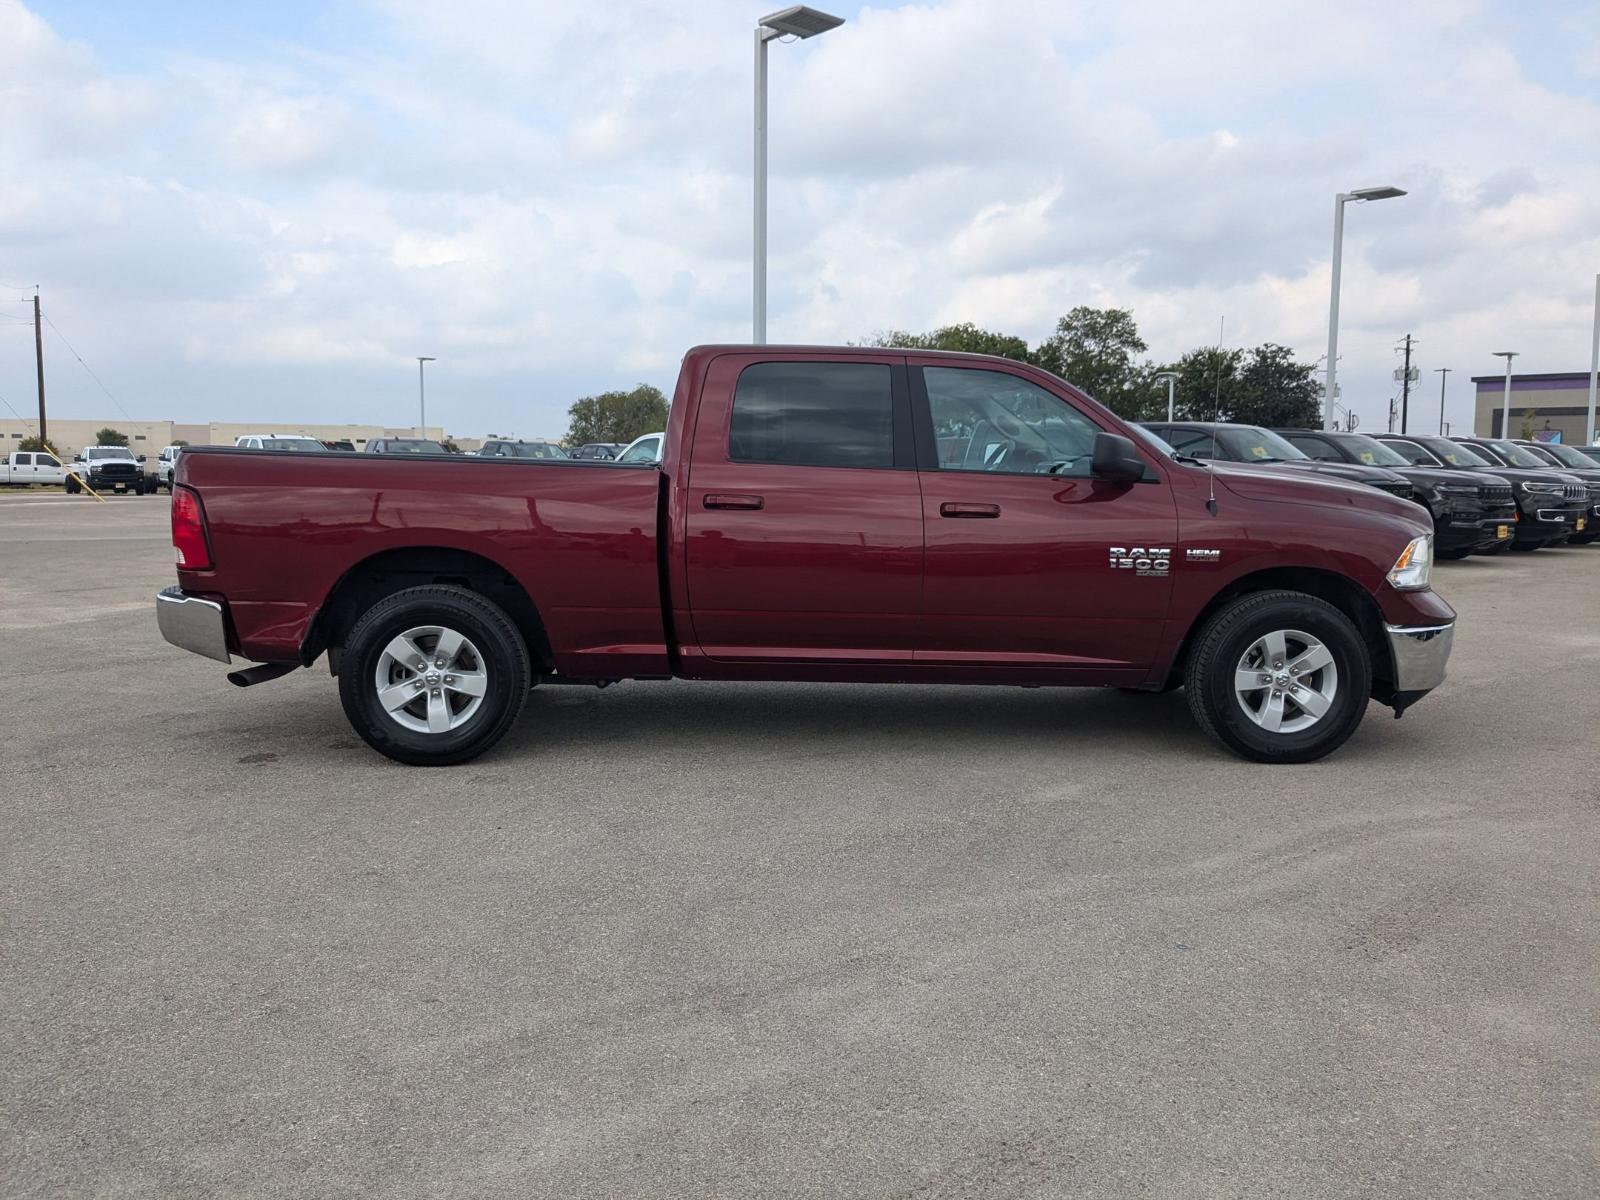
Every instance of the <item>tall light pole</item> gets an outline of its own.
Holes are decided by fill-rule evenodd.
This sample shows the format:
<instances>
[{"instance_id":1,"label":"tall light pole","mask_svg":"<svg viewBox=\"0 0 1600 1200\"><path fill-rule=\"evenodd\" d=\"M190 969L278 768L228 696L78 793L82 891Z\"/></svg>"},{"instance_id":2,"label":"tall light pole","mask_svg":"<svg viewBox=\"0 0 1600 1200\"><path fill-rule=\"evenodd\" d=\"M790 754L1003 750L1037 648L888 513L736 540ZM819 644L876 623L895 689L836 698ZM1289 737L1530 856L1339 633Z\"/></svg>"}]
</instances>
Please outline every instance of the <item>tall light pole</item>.
<instances>
[{"instance_id":1,"label":"tall light pole","mask_svg":"<svg viewBox=\"0 0 1600 1200\"><path fill-rule=\"evenodd\" d=\"M828 31L844 23L844 19L806 6L792 6L761 18L755 30L754 113L754 183L752 339L755 344L766 344L767 268L767 42L786 35L806 39Z\"/></svg>"},{"instance_id":2,"label":"tall light pole","mask_svg":"<svg viewBox=\"0 0 1600 1200\"><path fill-rule=\"evenodd\" d=\"M417 356L419 367L419 438L426 438L424 363L431 361L436 361L436 358L429 356Z\"/></svg>"},{"instance_id":3,"label":"tall light pole","mask_svg":"<svg viewBox=\"0 0 1600 1200\"><path fill-rule=\"evenodd\" d=\"M1600 274L1597 274L1591 350L1591 362L1587 422L1586 445L1596 445L1597 390L1600 390Z\"/></svg>"},{"instance_id":4,"label":"tall light pole","mask_svg":"<svg viewBox=\"0 0 1600 1200\"><path fill-rule=\"evenodd\" d=\"M1160 372L1154 378L1156 382L1165 381L1167 385L1168 401L1167 419L1169 423L1174 420L1174 387L1179 375L1172 372Z\"/></svg>"},{"instance_id":5,"label":"tall light pole","mask_svg":"<svg viewBox=\"0 0 1600 1200\"><path fill-rule=\"evenodd\" d=\"M1324 430L1333 430L1333 403L1335 396L1338 327L1344 212L1344 205L1351 201L1365 202L1405 196L1406 192L1396 187L1385 186L1338 193L1335 198L1334 233L1331 273L1331 291L1325 393L1328 402L1324 412Z\"/></svg>"},{"instance_id":6,"label":"tall light pole","mask_svg":"<svg viewBox=\"0 0 1600 1200\"><path fill-rule=\"evenodd\" d=\"M1446 367L1435 369L1435 373L1441 373L1440 410L1438 436L1444 436L1445 395L1447 376L1453 369Z\"/></svg>"},{"instance_id":7,"label":"tall light pole","mask_svg":"<svg viewBox=\"0 0 1600 1200\"><path fill-rule=\"evenodd\" d=\"M1508 440L1511 438L1509 423L1510 415L1512 376L1512 362L1519 352L1493 352L1495 356L1505 358L1505 375L1501 437Z\"/></svg>"}]
</instances>

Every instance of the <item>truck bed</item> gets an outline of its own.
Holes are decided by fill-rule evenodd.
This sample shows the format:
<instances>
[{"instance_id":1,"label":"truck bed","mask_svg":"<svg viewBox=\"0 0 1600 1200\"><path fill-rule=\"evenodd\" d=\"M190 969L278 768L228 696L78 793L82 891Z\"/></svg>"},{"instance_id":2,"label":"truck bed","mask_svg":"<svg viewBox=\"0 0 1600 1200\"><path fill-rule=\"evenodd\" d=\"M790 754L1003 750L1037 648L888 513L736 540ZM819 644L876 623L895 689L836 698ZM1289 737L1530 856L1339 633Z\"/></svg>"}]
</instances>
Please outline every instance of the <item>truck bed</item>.
<instances>
[{"instance_id":1,"label":"truck bed","mask_svg":"<svg viewBox=\"0 0 1600 1200\"><path fill-rule=\"evenodd\" d=\"M216 552L213 570L179 572L181 585L191 594L227 596L233 626L229 638L240 655L262 663L304 661L317 650L314 620L344 580L369 574L400 552L436 549L446 578L453 558L470 555L503 567L527 592L543 621L553 667L562 674L588 679L666 673L668 666L657 558L660 473L650 466L468 457L283 453L199 447L186 450L177 462L176 482L199 490Z\"/></svg>"}]
</instances>

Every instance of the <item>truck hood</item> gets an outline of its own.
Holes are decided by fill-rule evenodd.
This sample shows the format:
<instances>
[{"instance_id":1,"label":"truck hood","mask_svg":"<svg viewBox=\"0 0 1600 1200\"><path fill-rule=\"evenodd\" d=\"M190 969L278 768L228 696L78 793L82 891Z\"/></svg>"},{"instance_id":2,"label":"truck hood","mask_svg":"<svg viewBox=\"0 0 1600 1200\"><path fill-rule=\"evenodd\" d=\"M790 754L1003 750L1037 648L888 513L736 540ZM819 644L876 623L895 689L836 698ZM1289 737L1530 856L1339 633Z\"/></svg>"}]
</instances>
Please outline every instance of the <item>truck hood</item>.
<instances>
[{"instance_id":1,"label":"truck hood","mask_svg":"<svg viewBox=\"0 0 1600 1200\"><path fill-rule=\"evenodd\" d=\"M1322 507L1345 506L1404 518L1424 533L1432 526L1418 505L1361 482L1343 479L1333 473L1219 462L1214 462L1211 469L1218 486L1243 498L1272 503L1296 503Z\"/></svg>"}]
</instances>

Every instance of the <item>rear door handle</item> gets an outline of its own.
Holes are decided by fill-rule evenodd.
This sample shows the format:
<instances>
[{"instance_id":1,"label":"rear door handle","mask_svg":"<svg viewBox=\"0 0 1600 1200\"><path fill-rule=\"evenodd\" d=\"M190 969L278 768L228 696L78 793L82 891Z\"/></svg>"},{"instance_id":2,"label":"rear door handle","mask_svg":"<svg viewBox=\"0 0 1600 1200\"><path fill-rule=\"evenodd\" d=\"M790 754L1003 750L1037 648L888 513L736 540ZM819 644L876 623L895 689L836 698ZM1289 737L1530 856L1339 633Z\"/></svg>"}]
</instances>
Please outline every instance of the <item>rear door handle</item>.
<instances>
[{"instance_id":1,"label":"rear door handle","mask_svg":"<svg viewBox=\"0 0 1600 1200\"><path fill-rule=\"evenodd\" d=\"M707 509L736 510L761 510L765 504L761 495L741 494L727 494L707 493L703 499L703 506Z\"/></svg>"},{"instance_id":2,"label":"rear door handle","mask_svg":"<svg viewBox=\"0 0 1600 1200\"><path fill-rule=\"evenodd\" d=\"M999 504L983 503L945 502L940 505L940 516L947 518L970 518L987 519L998 518L1001 514L1001 508Z\"/></svg>"}]
</instances>

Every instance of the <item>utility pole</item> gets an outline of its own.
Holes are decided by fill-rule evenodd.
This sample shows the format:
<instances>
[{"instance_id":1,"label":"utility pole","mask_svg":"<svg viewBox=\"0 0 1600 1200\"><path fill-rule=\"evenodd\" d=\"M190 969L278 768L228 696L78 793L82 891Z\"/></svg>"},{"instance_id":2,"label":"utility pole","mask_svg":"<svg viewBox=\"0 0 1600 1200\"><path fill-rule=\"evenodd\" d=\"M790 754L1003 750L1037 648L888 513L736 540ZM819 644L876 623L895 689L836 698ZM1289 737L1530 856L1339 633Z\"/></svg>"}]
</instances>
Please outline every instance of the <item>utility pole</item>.
<instances>
[{"instance_id":1,"label":"utility pole","mask_svg":"<svg viewBox=\"0 0 1600 1200\"><path fill-rule=\"evenodd\" d=\"M46 418L46 399L42 350L42 340L40 310L40 298L36 287L33 301L39 423L39 436L42 441L47 441L48 437Z\"/></svg>"},{"instance_id":2,"label":"utility pole","mask_svg":"<svg viewBox=\"0 0 1600 1200\"><path fill-rule=\"evenodd\" d=\"M1445 395L1447 376L1453 369L1447 367L1435 369L1436 373L1441 373L1440 409L1439 424L1439 436L1445 436Z\"/></svg>"},{"instance_id":3,"label":"utility pole","mask_svg":"<svg viewBox=\"0 0 1600 1200\"><path fill-rule=\"evenodd\" d=\"M1404 436L1407 432L1409 393L1411 378L1411 353L1413 341L1412 335L1406 334L1404 341L1404 359L1402 373L1401 431Z\"/></svg>"}]
</instances>

